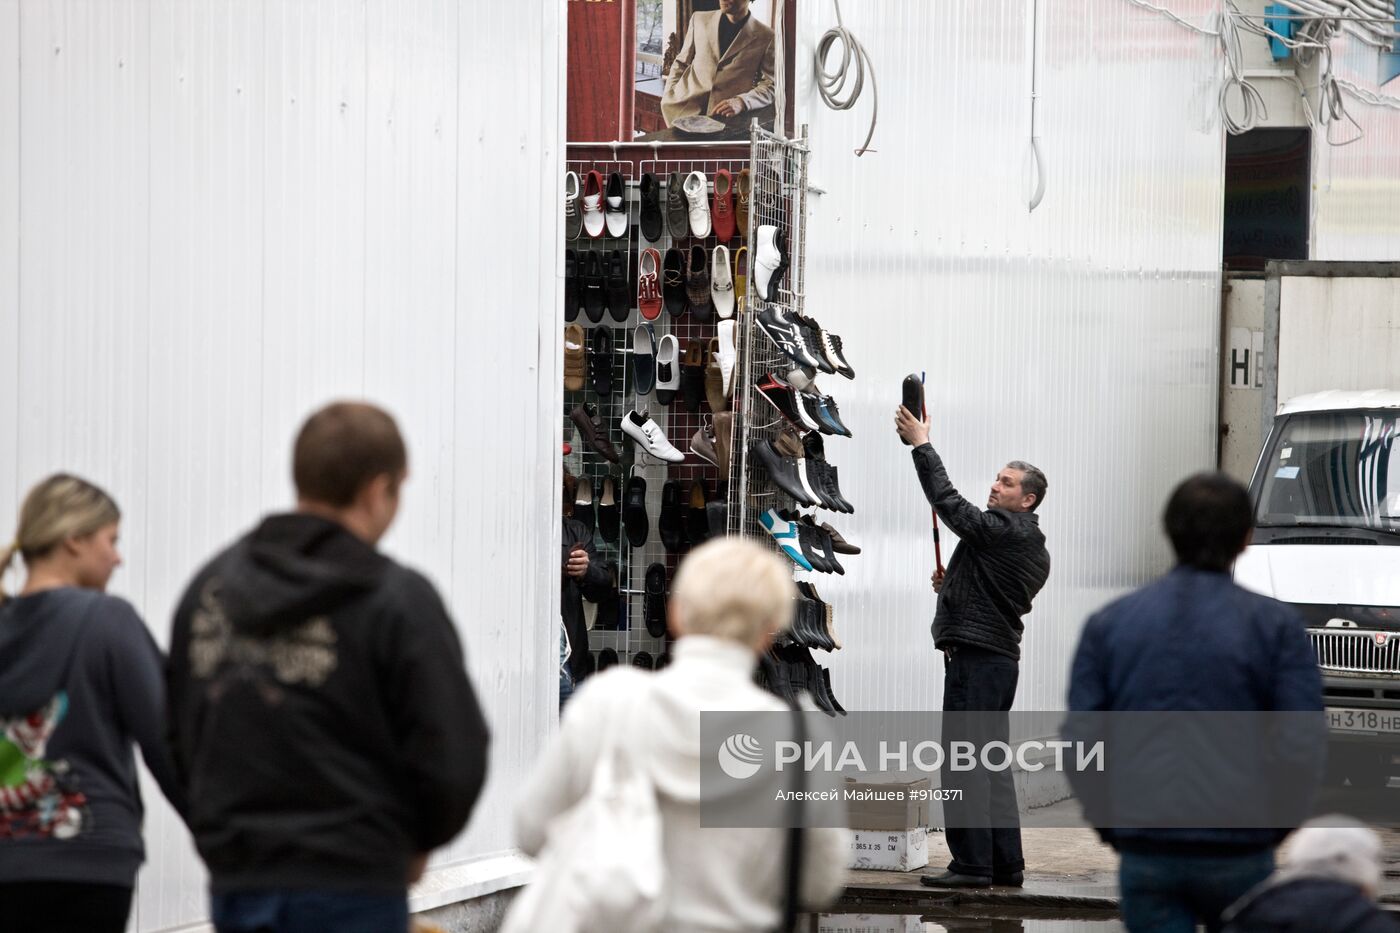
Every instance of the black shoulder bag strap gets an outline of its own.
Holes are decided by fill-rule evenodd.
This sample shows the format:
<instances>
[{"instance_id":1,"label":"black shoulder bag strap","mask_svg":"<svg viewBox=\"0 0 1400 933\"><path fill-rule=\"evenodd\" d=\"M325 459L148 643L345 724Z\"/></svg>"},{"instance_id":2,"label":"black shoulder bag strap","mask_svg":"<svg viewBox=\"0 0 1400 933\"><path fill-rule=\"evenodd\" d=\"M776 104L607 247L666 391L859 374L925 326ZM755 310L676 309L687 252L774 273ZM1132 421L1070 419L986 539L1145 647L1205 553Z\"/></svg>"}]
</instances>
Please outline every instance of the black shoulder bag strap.
<instances>
[{"instance_id":1,"label":"black shoulder bag strap","mask_svg":"<svg viewBox=\"0 0 1400 933\"><path fill-rule=\"evenodd\" d=\"M806 789L805 769L799 766L795 771L794 788L796 795L788 810L790 825L787 836L787 850L784 911L780 933L794 933L800 906L800 890L804 847L803 842L803 805L802 796ZM793 712L795 738L801 748L806 744L805 720L800 706L795 700L789 702Z\"/></svg>"}]
</instances>

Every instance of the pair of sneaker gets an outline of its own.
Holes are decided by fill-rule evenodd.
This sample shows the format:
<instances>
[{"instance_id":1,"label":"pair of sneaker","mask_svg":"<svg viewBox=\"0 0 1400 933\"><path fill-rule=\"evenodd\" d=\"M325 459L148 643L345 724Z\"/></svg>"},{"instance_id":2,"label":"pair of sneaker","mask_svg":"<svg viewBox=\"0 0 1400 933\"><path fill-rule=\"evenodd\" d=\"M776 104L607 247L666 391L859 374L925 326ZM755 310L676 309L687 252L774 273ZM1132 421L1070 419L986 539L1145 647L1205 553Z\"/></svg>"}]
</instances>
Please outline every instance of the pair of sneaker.
<instances>
[{"instance_id":1,"label":"pair of sneaker","mask_svg":"<svg viewBox=\"0 0 1400 933\"><path fill-rule=\"evenodd\" d=\"M816 387L809 382L801 387L775 373L769 373L756 382L755 390L768 401L793 425L802 430L818 431L823 434L851 437L852 433L841 420L839 410L834 399L810 390ZM794 371L790 378L802 378L801 371Z\"/></svg>"},{"instance_id":2,"label":"pair of sneaker","mask_svg":"<svg viewBox=\"0 0 1400 933\"><path fill-rule=\"evenodd\" d=\"M608 174L606 182L600 172L593 170L585 175L581 184L577 173L570 171L565 176L565 216L566 234L572 239L582 233L593 239L605 236L616 238L626 237L628 222L628 208L626 202L626 184L621 173L615 171Z\"/></svg>"},{"instance_id":3,"label":"pair of sneaker","mask_svg":"<svg viewBox=\"0 0 1400 933\"><path fill-rule=\"evenodd\" d=\"M797 366L830 374L839 374L854 380L855 372L844 356L841 338L823 329L814 319L770 306L759 312L755 322L782 353Z\"/></svg>"}]
</instances>

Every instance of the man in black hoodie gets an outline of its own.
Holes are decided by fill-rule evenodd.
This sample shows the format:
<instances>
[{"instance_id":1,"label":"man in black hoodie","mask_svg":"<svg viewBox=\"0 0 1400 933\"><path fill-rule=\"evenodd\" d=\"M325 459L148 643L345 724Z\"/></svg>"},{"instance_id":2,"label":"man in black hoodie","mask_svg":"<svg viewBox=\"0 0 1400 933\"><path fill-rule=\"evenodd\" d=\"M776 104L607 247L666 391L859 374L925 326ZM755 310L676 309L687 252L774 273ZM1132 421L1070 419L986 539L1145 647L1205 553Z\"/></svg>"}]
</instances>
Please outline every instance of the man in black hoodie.
<instances>
[{"instance_id":1,"label":"man in black hoodie","mask_svg":"<svg viewBox=\"0 0 1400 933\"><path fill-rule=\"evenodd\" d=\"M407 927L407 886L421 875L428 852L455 837L467 821L485 778L489 734L466 672L457 633L437 592L425 578L380 553L375 546L395 518L408 460L402 438L389 415L367 404L337 403L311 415L297 438L294 457L297 511L271 516L208 564L191 583L175 612L168 674L172 742L176 763L191 799L189 824L211 875L213 921L220 933L302 933L402 933Z\"/></svg>"}]
</instances>

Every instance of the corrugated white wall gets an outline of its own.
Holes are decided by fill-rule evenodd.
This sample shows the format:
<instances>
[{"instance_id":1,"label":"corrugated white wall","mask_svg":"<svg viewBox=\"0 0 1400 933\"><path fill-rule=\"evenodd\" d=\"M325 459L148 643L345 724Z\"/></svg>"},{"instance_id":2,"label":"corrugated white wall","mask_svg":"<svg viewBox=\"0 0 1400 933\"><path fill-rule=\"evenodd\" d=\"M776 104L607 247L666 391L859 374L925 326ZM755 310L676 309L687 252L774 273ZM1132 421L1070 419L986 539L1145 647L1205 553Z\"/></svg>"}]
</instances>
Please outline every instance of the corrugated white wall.
<instances>
[{"instance_id":1,"label":"corrugated white wall","mask_svg":"<svg viewBox=\"0 0 1400 933\"><path fill-rule=\"evenodd\" d=\"M836 20L828 3L800 4L799 121L810 123L814 155L810 177L826 193L812 198L808 264L808 306L823 326L841 334L858 380L823 377L857 439L829 441L827 451L857 512L835 524L867 553L844 561L849 573L820 587L834 603L846 648L833 659L835 689L847 708L939 709L942 665L928 635L935 602L928 582L933 560L929 514L908 455L891 427L902 375L925 370L934 437L955 482L971 501L984 504L994 474L1008 459L1026 459L1045 469L1051 485L1040 517L1053 561L1052 577L1027 621L1018 709L1063 709L1069 660L1085 616L1117 593L1166 568L1167 543L1155 530L1165 494L1183 476L1214 463L1224 136L1216 107L1217 45L1123 0L1041 0L1043 140L1049 176L1044 202L1030 214L1025 169L1030 137L1029 0L951 0L935 3L872 0L842 6L845 24L864 43L879 74L880 122L870 155L852 156L866 132L869 97L850 113L829 112L815 97L810 74L814 42ZM1173 9L1198 23L1218 7L1212 0L1176 0ZM945 560L954 543L944 529Z\"/></svg>"},{"instance_id":2,"label":"corrugated white wall","mask_svg":"<svg viewBox=\"0 0 1400 933\"><path fill-rule=\"evenodd\" d=\"M449 0L342 0L256 5L214 0L0 0L0 529L9 534L24 489L51 470L74 470L108 486L123 506L124 566L113 589L134 601L163 643L174 599L200 562L267 512L290 504L289 446L300 420L316 405L339 396L367 396L394 411L410 443L411 477L400 522L384 544L390 553L426 571L448 596L495 733L489 789L468 831L438 861L445 866L509 850L511 797L552 725L557 682L558 399L561 395L558 216L563 130L563 2L483 5ZM156 794L147 793L149 862L139 891L139 930L170 930L204 916L203 879L184 831Z\"/></svg>"}]
</instances>

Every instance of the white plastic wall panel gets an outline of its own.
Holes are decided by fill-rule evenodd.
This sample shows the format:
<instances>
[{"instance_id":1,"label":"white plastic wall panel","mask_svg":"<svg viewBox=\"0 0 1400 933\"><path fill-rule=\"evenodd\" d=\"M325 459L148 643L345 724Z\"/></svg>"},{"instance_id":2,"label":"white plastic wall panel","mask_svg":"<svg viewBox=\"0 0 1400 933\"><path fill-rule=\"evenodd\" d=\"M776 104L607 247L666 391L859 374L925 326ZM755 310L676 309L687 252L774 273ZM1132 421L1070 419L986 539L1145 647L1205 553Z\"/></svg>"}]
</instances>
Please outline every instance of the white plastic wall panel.
<instances>
[{"instance_id":1,"label":"white plastic wall panel","mask_svg":"<svg viewBox=\"0 0 1400 933\"><path fill-rule=\"evenodd\" d=\"M1161 505L1173 483L1214 463L1224 135L1214 105L1219 64L1216 44L1122 0L1041 0L1041 125L1048 175L1044 202L1030 214L1026 170L1030 139L1030 0L951 0L934 4L876 0L842 6L845 24L863 42L878 73L881 108L873 153L853 156L867 129L870 98L849 113L827 110L815 95L809 67L815 39L835 22L828 4L800 5L798 123L810 123L814 194L808 233L808 307L823 326L841 334L858 379L821 378L823 389L835 395L856 440L831 439L826 450L857 513L835 523L865 554L844 560L848 575L820 583L821 594L834 602L844 649L832 658L835 691L849 709L939 709L943 665L928 634L936 603L929 582L933 561L929 508L892 424L902 376L926 370L933 438L957 487L973 502L983 506L996 471L1010 459L1026 459L1047 471L1050 487L1041 516L1054 569L1026 624L1018 709L1063 709L1070 658L1085 617L1114 596L1166 569L1170 553L1157 528ZM1217 3L1179 0L1172 7L1196 22L1207 22ZM945 562L956 542L943 528Z\"/></svg>"},{"instance_id":2,"label":"white plastic wall panel","mask_svg":"<svg viewBox=\"0 0 1400 933\"><path fill-rule=\"evenodd\" d=\"M1364 135L1359 141L1341 146L1328 145L1322 128L1313 133L1313 238L1310 253L1314 260L1380 261L1400 259L1400 108L1400 81L1376 88L1380 67L1378 50L1346 35L1333 43L1337 75L1375 93L1386 94L1396 106L1378 106L1345 96L1346 111L1355 119ZM1346 122L1330 127L1331 136L1340 142L1354 138L1359 130Z\"/></svg>"},{"instance_id":3,"label":"white plastic wall panel","mask_svg":"<svg viewBox=\"0 0 1400 933\"><path fill-rule=\"evenodd\" d=\"M1304 394L1327 390L1362 390L1395 387L1400 379L1400 280L1387 278L1287 276L1281 279L1278 329L1277 398L1280 403Z\"/></svg>"},{"instance_id":4,"label":"white plastic wall panel","mask_svg":"<svg viewBox=\"0 0 1400 933\"><path fill-rule=\"evenodd\" d=\"M454 613L494 735L489 786L468 831L436 858L443 869L511 850L514 794L553 725L557 691L559 302L557 256L563 101L563 3L485 8L452 0L325 0L295 4L121 0L101 3L0 1L0 529L8 536L23 491L48 472L71 469L109 487L123 507L124 566L112 588L135 603L163 644L177 595L200 563L266 513L291 504L290 442L309 409L336 397L369 397L394 412L410 444L410 472L400 520L383 545L436 581ZM148 785L147 866L141 875L134 929L169 930L202 920L206 911L203 873L181 824Z\"/></svg>"}]
</instances>

